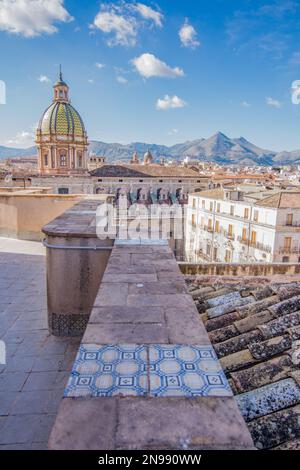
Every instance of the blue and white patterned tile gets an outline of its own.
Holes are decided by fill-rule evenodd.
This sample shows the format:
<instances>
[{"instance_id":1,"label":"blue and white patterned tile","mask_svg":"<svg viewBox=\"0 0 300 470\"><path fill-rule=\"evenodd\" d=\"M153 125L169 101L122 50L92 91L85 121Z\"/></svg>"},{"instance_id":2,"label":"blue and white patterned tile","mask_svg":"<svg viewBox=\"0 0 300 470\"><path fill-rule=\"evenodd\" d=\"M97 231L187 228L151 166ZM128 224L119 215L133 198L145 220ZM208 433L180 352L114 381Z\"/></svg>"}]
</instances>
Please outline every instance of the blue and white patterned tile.
<instances>
[{"instance_id":1,"label":"blue and white patterned tile","mask_svg":"<svg viewBox=\"0 0 300 470\"><path fill-rule=\"evenodd\" d=\"M101 345L85 344L80 346L64 395L66 397L89 396L114 396L118 395L135 396L142 396L146 395L148 391L147 360L147 350L144 346L128 344L124 345Z\"/></svg>"},{"instance_id":2,"label":"blue and white patterned tile","mask_svg":"<svg viewBox=\"0 0 300 470\"><path fill-rule=\"evenodd\" d=\"M150 396L158 397L171 396L183 396L187 397L206 396L232 396L232 392L220 364L214 351L211 346L193 345L194 346L182 345L160 345L156 344L149 347L149 352Z\"/></svg>"}]
</instances>

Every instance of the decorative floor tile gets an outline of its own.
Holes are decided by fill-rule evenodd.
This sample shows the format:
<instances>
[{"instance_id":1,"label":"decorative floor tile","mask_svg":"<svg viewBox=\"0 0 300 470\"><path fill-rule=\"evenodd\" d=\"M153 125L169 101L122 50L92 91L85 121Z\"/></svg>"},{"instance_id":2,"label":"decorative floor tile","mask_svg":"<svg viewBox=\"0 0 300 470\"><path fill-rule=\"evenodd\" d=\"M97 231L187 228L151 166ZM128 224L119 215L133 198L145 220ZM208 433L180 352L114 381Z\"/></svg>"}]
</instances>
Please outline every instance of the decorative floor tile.
<instances>
[{"instance_id":1,"label":"decorative floor tile","mask_svg":"<svg viewBox=\"0 0 300 470\"><path fill-rule=\"evenodd\" d=\"M191 346L179 345L160 345L156 344L149 347L149 352L150 396L158 397L169 396L184 396L188 397L205 396L232 396L232 392L228 384L227 380L215 353L211 346L199 346L195 345Z\"/></svg>"},{"instance_id":2,"label":"decorative floor tile","mask_svg":"<svg viewBox=\"0 0 300 470\"><path fill-rule=\"evenodd\" d=\"M147 365L147 349L143 346L129 344L123 345L108 345L102 346L90 344L80 346L65 392L64 396L70 397L83 396L108 396L123 395L142 396L147 394L148 388Z\"/></svg>"}]
</instances>

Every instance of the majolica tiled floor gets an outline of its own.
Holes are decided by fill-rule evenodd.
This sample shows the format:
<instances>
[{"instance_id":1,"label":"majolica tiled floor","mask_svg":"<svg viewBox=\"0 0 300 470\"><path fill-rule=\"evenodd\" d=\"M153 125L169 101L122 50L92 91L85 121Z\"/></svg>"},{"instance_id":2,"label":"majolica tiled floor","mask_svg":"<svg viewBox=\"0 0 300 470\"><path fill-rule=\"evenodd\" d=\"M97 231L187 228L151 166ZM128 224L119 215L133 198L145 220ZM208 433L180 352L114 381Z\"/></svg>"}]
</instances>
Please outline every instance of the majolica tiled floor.
<instances>
[{"instance_id":1,"label":"majolica tiled floor","mask_svg":"<svg viewBox=\"0 0 300 470\"><path fill-rule=\"evenodd\" d=\"M188 397L203 396L231 396L232 393L218 360L212 347L197 345L190 346L180 345L163 345L157 344L144 346L140 345L110 345L102 346L90 344L80 347L65 392L65 396L73 397L78 396L109 396L122 395L162 397L167 396L184 396Z\"/></svg>"}]
</instances>

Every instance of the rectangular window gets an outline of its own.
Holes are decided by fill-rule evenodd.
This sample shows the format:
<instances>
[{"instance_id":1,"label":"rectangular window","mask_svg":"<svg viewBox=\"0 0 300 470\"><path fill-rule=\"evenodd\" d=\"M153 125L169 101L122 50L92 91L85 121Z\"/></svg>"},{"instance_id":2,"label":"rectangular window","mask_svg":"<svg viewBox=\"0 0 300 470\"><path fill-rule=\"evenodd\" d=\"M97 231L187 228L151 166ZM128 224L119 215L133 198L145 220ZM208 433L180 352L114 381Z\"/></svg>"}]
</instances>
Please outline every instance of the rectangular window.
<instances>
[{"instance_id":1,"label":"rectangular window","mask_svg":"<svg viewBox=\"0 0 300 470\"><path fill-rule=\"evenodd\" d=\"M291 226L293 225L293 214L287 214L286 219L286 225Z\"/></svg>"},{"instance_id":2,"label":"rectangular window","mask_svg":"<svg viewBox=\"0 0 300 470\"><path fill-rule=\"evenodd\" d=\"M253 218L256 223L258 220L259 214L258 210L254 210L254 214Z\"/></svg>"},{"instance_id":3,"label":"rectangular window","mask_svg":"<svg viewBox=\"0 0 300 470\"><path fill-rule=\"evenodd\" d=\"M211 252L211 245L207 244L206 247L206 252L207 256L210 256Z\"/></svg>"},{"instance_id":4,"label":"rectangular window","mask_svg":"<svg viewBox=\"0 0 300 470\"><path fill-rule=\"evenodd\" d=\"M210 202L210 211L213 211L213 202Z\"/></svg>"},{"instance_id":5,"label":"rectangular window","mask_svg":"<svg viewBox=\"0 0 300 470\"><path fill-rule=\"evenodd\" d=\"M69 194L69 190L70 189L66 188L61 187L63 188L58 188L58 194Z\"/></svg>"},{"instance_id":6,"label":"rectangular window","mask_svg":"<svg viewBox=\"0 0 300 470\"><path fill-rule=\"evenodd\" d=\"M60 166L66 166L67 162L66 155L60 155Z\"/></svg>"},{"instance_id":7,"label":"rectangular window","mask_svg":"<svg viewBox=\"0 0 300 470\"><path fill-rule=\"evenodd\" d=\"M209 219L208 222L208 230L212 230L212 219Z\"/></svg>"},{"instance_id":8,"label":"rectangular window","mask_svg":"<svg viewBox=\"0 0 300 470\"><path fill-rule=\"evenodd\" d=\"M48 157L47 153L44 157L44 162L45 166L48 166Z\"/></svg>"},{"instance_id":9,"label":"rectangular window","mask_svg":"<svg viewBox=\"0 0 300 470\"><path fill-rule=\"evenodd\" d=\"M213 252L213 260L216 261L217 259L218 250L217 247L214 247Z\"/></svg>"},{"instance_id":10,"label":"rectangular window","mask_svg":"<svg viewBox=\"0 0 300 470\"><path fill-rule=\"evenodd\" d=\"M245 241L247 240L247 228L243 228L242 231L242 240Z\"/></svg>"},{"instance_id":11,"label":"rectangular window","mask_svg":"<svg viewBox=\"0 0 300 470\"><path fill-rule=\"evenodd\" d=\"M245 208L244 211L244 218L247 219L249 218L249 208Z\"/></svg>"},{"instance_id":12,"label":"rectangular window","mask_svg":"<svg viewBox=\"0 0 300 470\"><path fill-rule=\"evenodd\" d=\"M217 212L220 213L220 203L217 203Z\"/></svg>"},{"instance_id":13,"label":"rectangular window","mask_svg":"<svg viewBox=\"0 0 300 470\"><path fill-rule=\"evenodd\" d=\"M233 235L233 225L231 224L229 224L228 229L228 233L229 237L232 237Z\"/></svg>"},{"instance_id":14,"label":"rectangular window","mask_svg":"<svg viewBox=\"0 0 300 470\"><path fill-rule=\"evenodd\" d=\"M230 207L230 215L233 216L234 216L234 207L232 204Z\"/></svg>"},{"instance_id":15,"label":"rectangular window","mask_svg":"<svg viewBox=\"0 0 300 470\"><path fill-rule=\"evenodd\" d=\"M231 261L231 252L230 250L226 250L225 255L225 262L230 263Z\"/></svg>"},{"instance_id":16,"label":"rectangular window","mask_svg":"<svg viewBox=\"0 0 300 470\"><path fill-rule=\"evenodd\" d=\"M217 220L215 224L215 231L218 233L220 233L220 221Z\"/></svg>"},{"instance_id":17,"label":"rectangular window","mask_svg":"<svg viewBox=\"0 0 300 470\"><path fill-rule=\"evenodd\" d=\"M256 244L257 237L257 233L254 231L252 231L251 234L251 244L254 245Z\"/></svg>"},{"instance_id":18,"label":"rectangular window","mask_svg":"<svg viewBox=\"0 0 300 470\"><path fill-rule=\"evenodd\" d=\"M196 198L193 198L193 206L191 207L196 208Z\"/></svg>"},{"instance_id":19,"label":"rectangular window","mask_svg":"<svg viewBox=\"0 0 300 470\"><path fill-rule=\"evenodd\" d=\"M196 224L196 215L194 214L192 214L192 225L195 226Z\"/></svg>"},{"instance_id":20,"label":"rectangular window","mask_svg":"<svg viewBox=\"0 0 300 470\"><path fill-rule=\"evenodd\" d=\"M202 200L202 208L205 209L205 200Z\"/></svg>"},{"instance_id":21,"label":"rectangular window","mask_svg":"<svg viewBox=\"0 0 300 470\"><path fill-rule=\"evenodd\" d=\"M285 237L284 240L284 249L286 250L290 250L292 245L292 238L290 237Z\"/></svg>"}]
</instances>

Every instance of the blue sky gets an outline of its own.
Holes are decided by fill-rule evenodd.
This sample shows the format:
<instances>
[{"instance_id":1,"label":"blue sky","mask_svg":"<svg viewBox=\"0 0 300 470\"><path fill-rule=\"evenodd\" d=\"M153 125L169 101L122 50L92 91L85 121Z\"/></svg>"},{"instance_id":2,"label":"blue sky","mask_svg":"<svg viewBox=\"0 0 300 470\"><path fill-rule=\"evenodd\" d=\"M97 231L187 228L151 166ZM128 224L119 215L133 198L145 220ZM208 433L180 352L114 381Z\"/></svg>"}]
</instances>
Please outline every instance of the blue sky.
<instances>
[{"instance_id":1,"label":"blue sky","mask_svg":"<svg viewBox=\"0 0 300 470\"><path fill-rule=\"evenodd\" d=\"M58 74L58 64L62 64L64 76L69 85L72 103L80 112L85 122L90 139L127 143L134 141L170 144L208 136L220 130L231 137L243 136L259 146L280 151L300 148L300 106L291 102L291 85L294 80L300 80L300 2L291 0L274 1L222 0L174 0L113 2L89 0L0 0L0 80L5 81L7 89L6 105L0 105L0 145L23 147L32 144L35 126L42 112L52 100L52 86Z\"/></svg>"}]
</instances>

